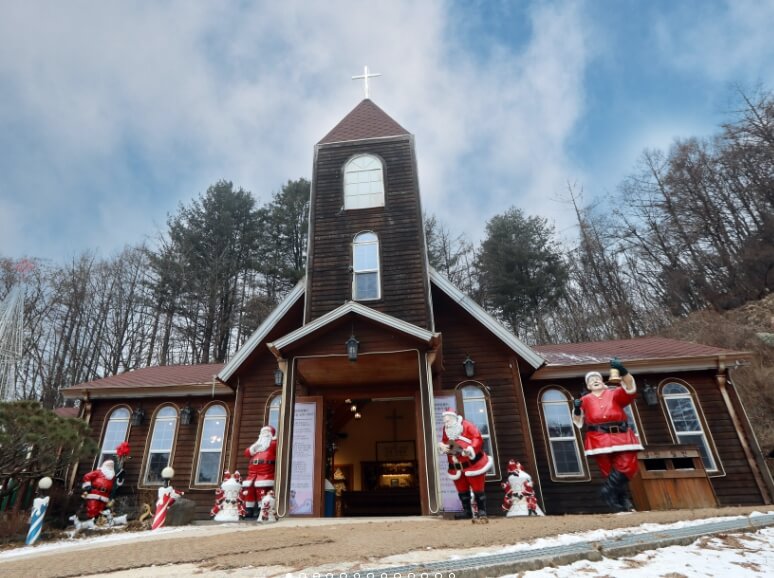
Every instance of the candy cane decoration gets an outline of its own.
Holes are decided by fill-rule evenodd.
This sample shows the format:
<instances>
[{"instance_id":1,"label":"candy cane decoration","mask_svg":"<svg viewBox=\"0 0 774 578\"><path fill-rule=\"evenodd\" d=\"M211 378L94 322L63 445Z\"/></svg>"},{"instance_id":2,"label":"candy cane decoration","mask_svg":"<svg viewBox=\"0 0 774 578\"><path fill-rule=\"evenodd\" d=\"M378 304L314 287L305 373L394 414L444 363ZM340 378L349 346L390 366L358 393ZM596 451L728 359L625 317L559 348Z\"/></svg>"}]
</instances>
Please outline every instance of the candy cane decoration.
<instances>
[{"instance_id":1,"label":"candy cane decoration","mask_svg":"<svg viewBox=\"0 0 774 578\"><path fill-rule=\"evenodd\" d=\"M151 530L155 530L164 526L168 510L178 497L181 497L182 494L175 491L171 486L159 488L158 493L159 498L156 504L156 510L153 521L151 526Z\"/></svg>"},{"instance_id":2,"label":"candy cane decoration","mask_svg":"<svg viewBox=\"0 0 774 578\"><path fill-rule=\"evenodd\" d=\"M34 499L30 520L30 527L27 535L25 545L34 545L41 533L42 529L43 520L51 497L47 496L45 497L39 497Z\"/></svg>"}]
</instances>

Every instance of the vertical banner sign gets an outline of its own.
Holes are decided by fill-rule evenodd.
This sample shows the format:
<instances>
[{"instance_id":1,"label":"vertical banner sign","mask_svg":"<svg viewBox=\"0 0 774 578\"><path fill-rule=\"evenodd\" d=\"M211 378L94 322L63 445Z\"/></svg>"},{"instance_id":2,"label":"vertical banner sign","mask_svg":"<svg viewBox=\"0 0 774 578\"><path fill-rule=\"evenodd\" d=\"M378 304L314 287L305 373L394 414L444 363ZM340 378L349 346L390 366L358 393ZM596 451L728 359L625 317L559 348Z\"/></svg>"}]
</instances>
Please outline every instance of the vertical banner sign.
<instances>
[{"instance_id":1,"label":"vertical banner sign","mask_svg":"<svg viewBox=\"0 0 774 578\"><path fill-rule=\"evenodd\" d=\"M458 494L453 482L449 478L447 474L448 470L448 457L444 454L437 454L441 499L441 509L444 511L461 511L461 505ZM456 410L456 398L452 395L447 396L439 395L434 396L434 409L436 432L435 430L436 440L440 442L442 437L443 425L443 412L448 408Z\"/></svg>"},{"instance_id":2,"label":"vertical banner sign","mask_svg":"<svg viewBox=\"0 0 774 578\"><path fill-rule=\"evenodd\" d=\"M297 402L294 408L294 414L290 484L290 494L288 502L288 514L293 515L308 515L313 513L314 488L314 475L316 428L316 402Z\"/></svg>"}]
</instances>

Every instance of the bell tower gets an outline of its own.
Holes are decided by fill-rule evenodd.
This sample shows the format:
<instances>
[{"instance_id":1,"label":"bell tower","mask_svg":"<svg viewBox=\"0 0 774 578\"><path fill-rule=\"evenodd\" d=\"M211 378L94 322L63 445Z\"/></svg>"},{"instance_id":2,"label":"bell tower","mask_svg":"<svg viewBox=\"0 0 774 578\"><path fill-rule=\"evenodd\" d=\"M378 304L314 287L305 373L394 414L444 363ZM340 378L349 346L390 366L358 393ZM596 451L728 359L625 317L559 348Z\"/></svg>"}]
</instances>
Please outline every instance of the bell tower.
<instances>
[{"instance_id":1,"label":"bell tower","mask_svg":"<svg viewBox=\"0 0 774 578\"><path fill-rule=\"evenodd\" d=\"M367 97L338 123L315 147L311 198L305 324L335 309L348 301L355 301L378 311L429 330L433 328L428 269L413 136Z\"/></svg>"}]
</instances>

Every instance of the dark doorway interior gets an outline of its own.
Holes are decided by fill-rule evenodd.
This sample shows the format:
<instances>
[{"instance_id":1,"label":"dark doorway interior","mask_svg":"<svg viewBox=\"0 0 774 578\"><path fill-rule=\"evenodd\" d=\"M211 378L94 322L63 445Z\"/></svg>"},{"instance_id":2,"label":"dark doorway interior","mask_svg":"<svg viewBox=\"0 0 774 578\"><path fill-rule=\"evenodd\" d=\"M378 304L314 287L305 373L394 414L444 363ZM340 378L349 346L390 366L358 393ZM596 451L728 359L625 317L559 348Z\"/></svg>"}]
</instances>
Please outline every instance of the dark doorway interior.
<instances>
[{"instance_id":1,"label":"dark doorway interior","mask_svg":"<svg viewBox=\"0 0 774 578\"><path fill-rule=\"evenodd\" d=\"M342 399L326 399L327 430L326 443L328 454L326 474L336 490L335 516L376 516L421 515L414 398L359 398L354 396Z\"/></svg>"}]
</instances>

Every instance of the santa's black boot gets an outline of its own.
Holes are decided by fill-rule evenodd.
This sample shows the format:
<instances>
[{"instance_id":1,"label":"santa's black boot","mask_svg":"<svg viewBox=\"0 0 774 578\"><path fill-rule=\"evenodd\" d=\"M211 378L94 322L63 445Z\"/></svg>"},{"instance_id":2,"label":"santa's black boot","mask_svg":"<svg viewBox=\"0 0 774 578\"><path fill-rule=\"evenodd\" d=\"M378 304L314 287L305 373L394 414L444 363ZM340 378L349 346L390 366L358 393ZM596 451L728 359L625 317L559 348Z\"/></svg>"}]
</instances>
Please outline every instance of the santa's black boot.
<instances>
[{"instance_id":1,"label":"santa's black boot","mask_svg":"<svg viewBox=\"0 0 774 578\"><path fill-rule=\"evenodd\" d=\"M617 470L613 469L601 489L600 494L607 505L615 512L619 512L626 511L624 504L620 500L620 488L629 482L626 476Z\"/></svg>"},{"instance_id":2,"label":"santa's black boot","mask_svg":"<svg viewBox=\"0 0 774 578\"><path fill-rule=\"evenodd\" d=\"M469 492L459 492L458 495L463 507L463 511L460 515L459 519L472 519L473 515L471 501L471 497Z\"/></svg>"},{"instance_id":3,"label":"santa's black boot","mask_svg":"<svg viewBox=\"0 0 774 578\"><path fill-rule=\"evenodd\" d=\"M623 481L619 482L618 490L618 501L621 505L623 509L622 511L632 512L636 510L632 501L630 492L629 487L629 480L622 473Z\"/></svg>"},{"instance_id":4,"label":"santa's black boot","mask_svg":"<svg viewBox=\"0 0 774 578\"><path fill-rule=\"evenodd\" d=\"M481 523L488 523L488 519L486 509L486 495L482 492L480 493L475 493L475 496L478 513L477 520L473 520Z\"/></svg>"}]
</instances>

